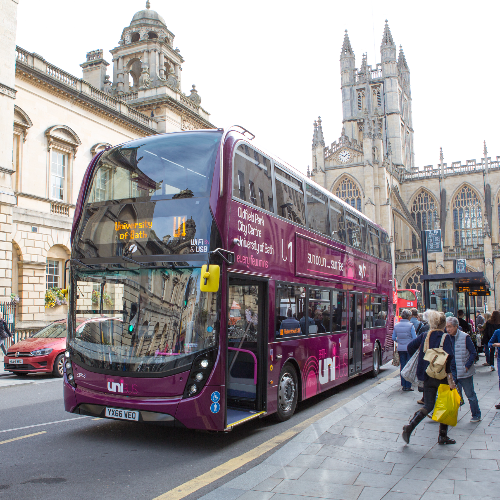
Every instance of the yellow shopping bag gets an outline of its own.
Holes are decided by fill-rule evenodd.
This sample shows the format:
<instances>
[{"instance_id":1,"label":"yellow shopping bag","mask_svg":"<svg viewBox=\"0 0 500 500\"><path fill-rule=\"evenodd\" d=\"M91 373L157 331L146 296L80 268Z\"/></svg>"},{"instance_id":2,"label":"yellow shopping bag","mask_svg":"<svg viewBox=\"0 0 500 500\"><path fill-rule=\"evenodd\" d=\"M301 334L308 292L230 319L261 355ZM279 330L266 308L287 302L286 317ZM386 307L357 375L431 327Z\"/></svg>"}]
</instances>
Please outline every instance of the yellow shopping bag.
<instances>
[{"instance_id":1,"label":"yellow shopping bag","mask_svg":"<svg viewBox=\"0 0 500 500\"><path fill-rule=\"evenodd\" d=\"M457 426L457 421L458 411L461 399L459 394L456 389L451 390L449 385L445 384L440 384L438 390L438 394L434 408L432 419L440 423L452 426Z\"/></svg>"}]
</instances>

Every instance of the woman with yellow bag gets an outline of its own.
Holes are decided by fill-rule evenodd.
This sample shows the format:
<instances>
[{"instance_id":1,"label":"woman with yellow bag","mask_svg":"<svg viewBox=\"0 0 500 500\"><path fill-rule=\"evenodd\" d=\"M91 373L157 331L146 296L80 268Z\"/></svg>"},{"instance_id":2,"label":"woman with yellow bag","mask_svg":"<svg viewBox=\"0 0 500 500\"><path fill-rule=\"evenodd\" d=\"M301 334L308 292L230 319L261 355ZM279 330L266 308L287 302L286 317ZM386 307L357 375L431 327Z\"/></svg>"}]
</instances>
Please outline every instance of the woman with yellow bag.
<instances>
[{"instance_id":1,"label":"woman with yellow bag","mask_svg":"<svg viewBox=\"0 0 500 500\"><path fill-rule=\"evenodd\" d=\"M424 382L424 407L415 413L408 424L404 426L402 436L404 441L408 444L411 434L416 427L428 414L434 410L438 389L441 384L448 384L449 388L456 391L456 370L453 345L450 336L444 332L446 325L446 319L444 314L433 310L428 310L425 315L430 326L429 332L419 336L408 344L407 349L411 358L418 350L417 379ZM448 425L440 422L438 444L454 444L457 442L447 436Z\"/></svg>"}]
</instances>

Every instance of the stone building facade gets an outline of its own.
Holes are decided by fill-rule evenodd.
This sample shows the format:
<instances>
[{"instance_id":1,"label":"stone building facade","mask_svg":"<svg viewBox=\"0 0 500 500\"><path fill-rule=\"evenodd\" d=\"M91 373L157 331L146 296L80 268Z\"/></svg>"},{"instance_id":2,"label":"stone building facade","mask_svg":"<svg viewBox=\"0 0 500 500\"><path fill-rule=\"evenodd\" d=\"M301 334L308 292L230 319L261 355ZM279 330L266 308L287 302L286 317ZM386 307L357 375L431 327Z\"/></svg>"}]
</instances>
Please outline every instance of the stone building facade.
<instances>
[{"instance_id":1,"label":"stone building facade","mask_svg":"<svg viewBox=\"0 0 500 500\"><path fill-rule=\"evenodd\" d=\"M151 9L149 0L145 9L135 14L130 25L124 29L118 47L112 50L113 60L112 80L106 73L109 65L103 58L103 50L90 51L82 65L83 78L78 78L51 64L40 56L15 46L17 0L1 0L0 32L2 51L0 55L0 95L2 113L0 120L0 301L10 300L11 295L19 299L16 315L16 329L33 330L67 314L66 306L45 307L46 289L53 287L64 288L65 264L70 254L70 234L75 204L85 170L94 155L104 148L157 133L185 130L215 128L209 121L210 114L201 107L201 99L194 86L187 96L181 89L181 65L184 61L178 49L171 48L174 36L158 13Z\"/></svg>"},{"instance_id":2,"label":"stone building facade","mask_svg":"<svg viewBox=\"0 0 500 500\"><path fill-rule=\"evenodd\" d=\"M484 143L482 159L446 164L442 150L439 166L416 166L414 158L410 71L402 48L397 52L389 26L386 21L380 51L382 60L374 68L367 63L367 55L363 55L360 69L355 67L355 57L347 32L344 37L340 59L343 124L341 136L338 141L325 146L321 118L314 123L311 178L367 215L387 230L391 239L394 267L399 288L421 288L419 277L422 272L420 230L442 228L443 252L429 255L429 273L452 273L454 259L466 258L469 271L483 271L491 284L492 295L486 299L489 311L500 306L494 290L500 290L500 258L499 235L500 200L500 157L490 158ZM478 304L483 305L483 298L478 298Z\"/></svg>"}]
</instances>

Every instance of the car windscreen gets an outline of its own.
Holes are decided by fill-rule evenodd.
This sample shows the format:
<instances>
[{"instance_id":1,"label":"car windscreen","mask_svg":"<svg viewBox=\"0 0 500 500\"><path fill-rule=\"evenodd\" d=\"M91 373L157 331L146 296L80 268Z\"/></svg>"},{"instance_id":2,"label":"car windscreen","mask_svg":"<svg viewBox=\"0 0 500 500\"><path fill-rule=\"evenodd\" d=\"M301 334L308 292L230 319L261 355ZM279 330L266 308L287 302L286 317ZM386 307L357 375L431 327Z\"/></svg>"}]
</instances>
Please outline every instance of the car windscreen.
<instances>
[{"instance_id":1,"label":"car windscreen","mask_svg":"<svg viewBox=\"0 0 500 500\"><path fill-rule=\"evenodd\" d=\"M67 335L67 326L66 322L62 323L53 323L44 328L32 336L32 338L65 338Z\"/></svg>"}]
</instances>

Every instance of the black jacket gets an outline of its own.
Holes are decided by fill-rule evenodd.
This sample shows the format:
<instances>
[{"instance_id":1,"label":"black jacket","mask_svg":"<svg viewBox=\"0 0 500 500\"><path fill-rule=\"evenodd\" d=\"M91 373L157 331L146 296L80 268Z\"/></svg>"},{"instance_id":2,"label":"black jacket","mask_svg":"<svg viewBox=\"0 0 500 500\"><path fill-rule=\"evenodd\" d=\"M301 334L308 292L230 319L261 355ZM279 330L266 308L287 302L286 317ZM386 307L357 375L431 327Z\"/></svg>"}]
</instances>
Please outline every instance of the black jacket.
<instances>
[{"instance_id":1,"label":"black jacket","mask_svg":"<svg viewBox=\"0 0 500 500\"><path fill-rule=\"evenodd\" d=\"M12 337L10 332L7 324L4 319L0 319L0 339L4 339Z\"/></svg>"}]
</instances>

